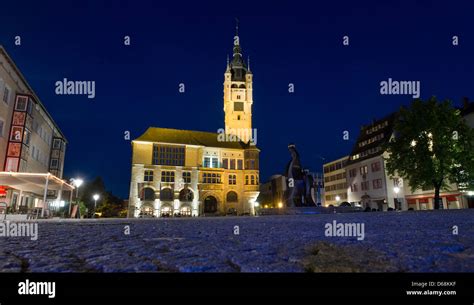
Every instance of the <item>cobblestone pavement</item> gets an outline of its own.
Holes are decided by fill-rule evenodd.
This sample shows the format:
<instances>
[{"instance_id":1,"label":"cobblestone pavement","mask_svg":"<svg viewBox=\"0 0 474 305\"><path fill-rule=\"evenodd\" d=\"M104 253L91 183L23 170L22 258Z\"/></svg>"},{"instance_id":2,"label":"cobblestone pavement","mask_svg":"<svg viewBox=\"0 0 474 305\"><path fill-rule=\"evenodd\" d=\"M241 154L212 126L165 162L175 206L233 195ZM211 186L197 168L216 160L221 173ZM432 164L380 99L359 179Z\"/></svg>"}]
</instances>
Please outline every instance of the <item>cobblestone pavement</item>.
<instances>
[{"instance_id":1,"label":"cobblestone pavement","mask_svg":"<svg viewBox=\"0 0 474 305\"><path fill-rule=\"evenodd\" d=\"M151 219L42 220L38 222L39 237L36 241L26 237L0 237L0 268L2 272L254 272L354 271L358 272L377 271L428 272L474 272L474 210L452 210L448 211L423 211L354 213L338 214L282 216ZM355 237L325 237L325 224L335 220L339 223L365 223L365 239L360 241ZM453 226L458 226L458 235L453 234ZM126 234L126 226L130 226L130 235ZM238 225L239 235L234 234Z\"/></svg>"}]
</instances>

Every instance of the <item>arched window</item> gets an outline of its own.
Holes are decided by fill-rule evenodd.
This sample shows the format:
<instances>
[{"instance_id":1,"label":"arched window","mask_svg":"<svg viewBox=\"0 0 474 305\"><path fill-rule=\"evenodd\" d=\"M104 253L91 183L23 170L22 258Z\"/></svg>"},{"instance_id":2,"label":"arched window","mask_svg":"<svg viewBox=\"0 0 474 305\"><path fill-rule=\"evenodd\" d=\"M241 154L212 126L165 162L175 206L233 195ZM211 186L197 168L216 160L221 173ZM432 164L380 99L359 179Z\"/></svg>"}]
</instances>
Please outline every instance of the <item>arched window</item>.
<instances>
[{"instance_id":1,"label":"arched window","mask_svg":"<svg viewBox=\"0 0 474 305\"><path fill-rule=\"evenodd\" d=\"M226 200L228 202L237 202L238 200L238 196L236 192L232 191L231 191L227 193Z\"/></svg>"},{"instance_id":2,"label":"arched window","mask_svg":"<svg viewBox=\"0 0 474 305\"><path fill-rule=\"evenodd\" d=\"M175 198L174 197L173 191L169 188L165 188L160 191L160 200L163 201L171 201Z\"/></svg>"},{"instance_id":3,"label":"arched window","mask_svg":"<svg viewBox=\"0 0 474 305\"><path fill-rule=\"evenodd\" d=\"M248 185L249 183L249 177L247 174L245 177L245 185Z\"/></svg>"},{"instance_id":4,"label":"arched window","mask_svg":"<svg viewBox=\"0 0 474 305\"><path fill-rule=\"evenodd\" d=\"M243 84L242 84L238 87L240 88L244 88L245 90L246 86Z\"/></svg>"},{"instance_id":5,"label":"arched window","mask_svg":"<svg viewBox=\"0 0 474 305\"><path fill-rule=\"evenodd\" d=\"M232 83L231 88L238 88L237 84L233 84Z\"/></svg>"},{"instance_id":6,"label":"arched window","mask_svg":"<svg viewBox=\"0 0 474 305\"><path fill-rule=\"evenodd\" d=\"M254 175L251 175L251 185L254 185L255 184L255 180Z\"/></svg>"},{"instance_id":7,"label":"arched window","mask_svg":"<svg viewBox=\"0 0 474 305\"><path fill-rule=\"evenodd\" d=\"M189 189L188 188L184 188L184 189L180 191L179 196L179 200L182 201L192 201L194 197L194 196L193 192Z\"/></svg>"},{"instance_id":8,"label":"arched window","mask_svg":"<svg viewBox=\"0 0 474 305\"><path fill-rule=\"evenodd\" d=\"M155 192L152 188L146 187L147 188L143 188L143 191L142 189L140 199L143 201L151 201L155 200Z\"/></svg>"}]
</instances>

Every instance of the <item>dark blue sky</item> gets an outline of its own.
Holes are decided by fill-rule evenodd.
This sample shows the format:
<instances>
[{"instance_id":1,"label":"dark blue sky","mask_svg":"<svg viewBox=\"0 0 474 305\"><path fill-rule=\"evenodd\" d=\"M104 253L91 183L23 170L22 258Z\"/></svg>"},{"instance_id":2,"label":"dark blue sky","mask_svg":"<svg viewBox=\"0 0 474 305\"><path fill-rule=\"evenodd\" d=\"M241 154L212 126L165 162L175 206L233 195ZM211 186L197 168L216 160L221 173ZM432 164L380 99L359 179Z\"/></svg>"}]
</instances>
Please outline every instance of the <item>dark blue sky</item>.
<instances>
[{"instance_id":1,"label":"dark blue sky","mask_svg":"<svg viewBox=\"0 0 474 305\"><path fill-rule=\"evenodd\" d=\"M389 79L421 81L421 97L451 98L458 106L463 96L474 96L474 29L472 15L474 4L470 1L392 1L386 4L379 1L328 1L321 3L290 1L235 1L195 2L173 1L75 1L73 5L62 1L37 2L11 1L0 4L0 40L43 102L69 141L66 157L65 175L91 179L99 174L104 178L107 188L124 198L128 197L131 162L130 142L123 140L123 134L127 129L135 139L150 126L209 131L216 132L224 123L222 86L227 54L231 54L234 31L234 17L239 17L241 43L245 56L249 55L254 76L254 96L253 123L258 130L258 145L261 150L261 176L264 180L273 174L281 172L289 159L287 144L292 141L297 145L304 166L321 172L321 156L329 160L349 154L361 125L383 116L410 102L411 96L383 96L379 94L379 82ZM65 78L72 80L92 80L96 82L96 99L89 99L84 96L59 96L54 93L54 83ZM123 46L123 35L131 35L131 46ZM177 85L182 82L186 85L186 94L179 94ZM350 47L342 46L343 35L350 36ZM342 135L343 130L349 130L351 139L343 142ZM22 36L22 46L14 46L15 35ZM453 35L459 35L459 47L451 44ZM289 82L295 84L295 94L288 94Z\"/></svg>"}]
</instances>

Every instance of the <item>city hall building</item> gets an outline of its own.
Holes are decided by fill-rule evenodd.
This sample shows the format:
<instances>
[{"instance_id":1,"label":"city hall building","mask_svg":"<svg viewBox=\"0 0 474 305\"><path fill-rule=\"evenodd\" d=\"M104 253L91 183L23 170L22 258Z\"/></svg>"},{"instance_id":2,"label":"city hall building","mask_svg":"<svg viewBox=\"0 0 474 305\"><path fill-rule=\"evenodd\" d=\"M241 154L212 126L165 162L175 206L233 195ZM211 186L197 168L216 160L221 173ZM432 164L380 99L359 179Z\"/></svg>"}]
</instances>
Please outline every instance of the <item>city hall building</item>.
<instances>
[{"instance_id":1,"label":"city hall building","mask_svg":"<svg viewBox=\"0 0 474 305\"><path fill-rule=\"evenodd\" d=\"M259 190L259 150L252 139L252 93L253 87L252 74L248 66L244 61L237 33L234 38L233 59L227 62L227 68L224 74L224 93L225 131L216 133L152 127L148 128L144 134L132 141L132 169L129 202L129 217L209 216L214 215L253 215Z\"/></svg>"}]
</instances>

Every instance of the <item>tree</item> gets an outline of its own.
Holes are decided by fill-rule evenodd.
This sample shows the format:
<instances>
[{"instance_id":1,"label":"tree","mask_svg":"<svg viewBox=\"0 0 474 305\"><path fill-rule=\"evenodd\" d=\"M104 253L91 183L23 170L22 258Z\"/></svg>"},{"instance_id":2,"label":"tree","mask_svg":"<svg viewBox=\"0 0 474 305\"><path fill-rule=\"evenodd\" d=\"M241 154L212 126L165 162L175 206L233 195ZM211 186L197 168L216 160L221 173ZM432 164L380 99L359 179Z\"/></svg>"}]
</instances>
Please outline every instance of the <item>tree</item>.
<instances>
[{"instance_id":1,"label":"tree","mask_svg":"<svg viewBox=\"0 0 474 305\"><path fill-rule=\"evenodd\" d=\"M435 189L434 208L440 209L440 190L449 190L449 183L457 183L461 188L471 186L474 179L474 132L465 122L458 109L454 108L449 100L439 102L433 97L425 102L419 99L412 102L409 108L401 108L394 125L394 137L387 143L386 150L389 156L386 160L388 172L392 175L397 174L407 180L412 190L419 189Z\"/></svg>"},{"instance_id":2,"label":"tree","mask_svg":"<svg viewBox=\"0 0 474 305\"><path fill-rule=\"evenodd\" d=\"M118 197L112 194L112 192L107 191L104 183L101 177L97 177L93 180L85 183L83 187L81 187L81 194L80 196L81 200L87 208L89 212L89 217L92 217L93 212L98 212L102 213L102 217L119 217L124 212L120 212L125 209L124 205L124 201ZM94 194L98 194L100 198L97 202L96 210L94 209L95 201L94 203L93 196Z\"/></svg>"},{"instance_id":3,"label":"tree","mask_svg":"<svg viewBox=\"0 0 474 305\"><path fill-rule=\"evenodd\" d=\"M117 197L110 192L106 192L103 199L97 208L97 212L103 213L101 217L119 217L124 214L120 212L125 209L123 200Z\"/></svg>"},{"instance_id":4,"label":"tree","mask_svg":"<svg viewBox=\"0 0 474 305\"><path fill-rule=\"evenodd\" d=\"M84 202L89 212L92 213L94 209L94 204L93 195L95 194L99 194L102 198L103 200L103 196L106 192L106 189L103 181L101 177L97 177L93 180L85 183L81 190L81 201Z\"/></svg>"}]
</instances>

